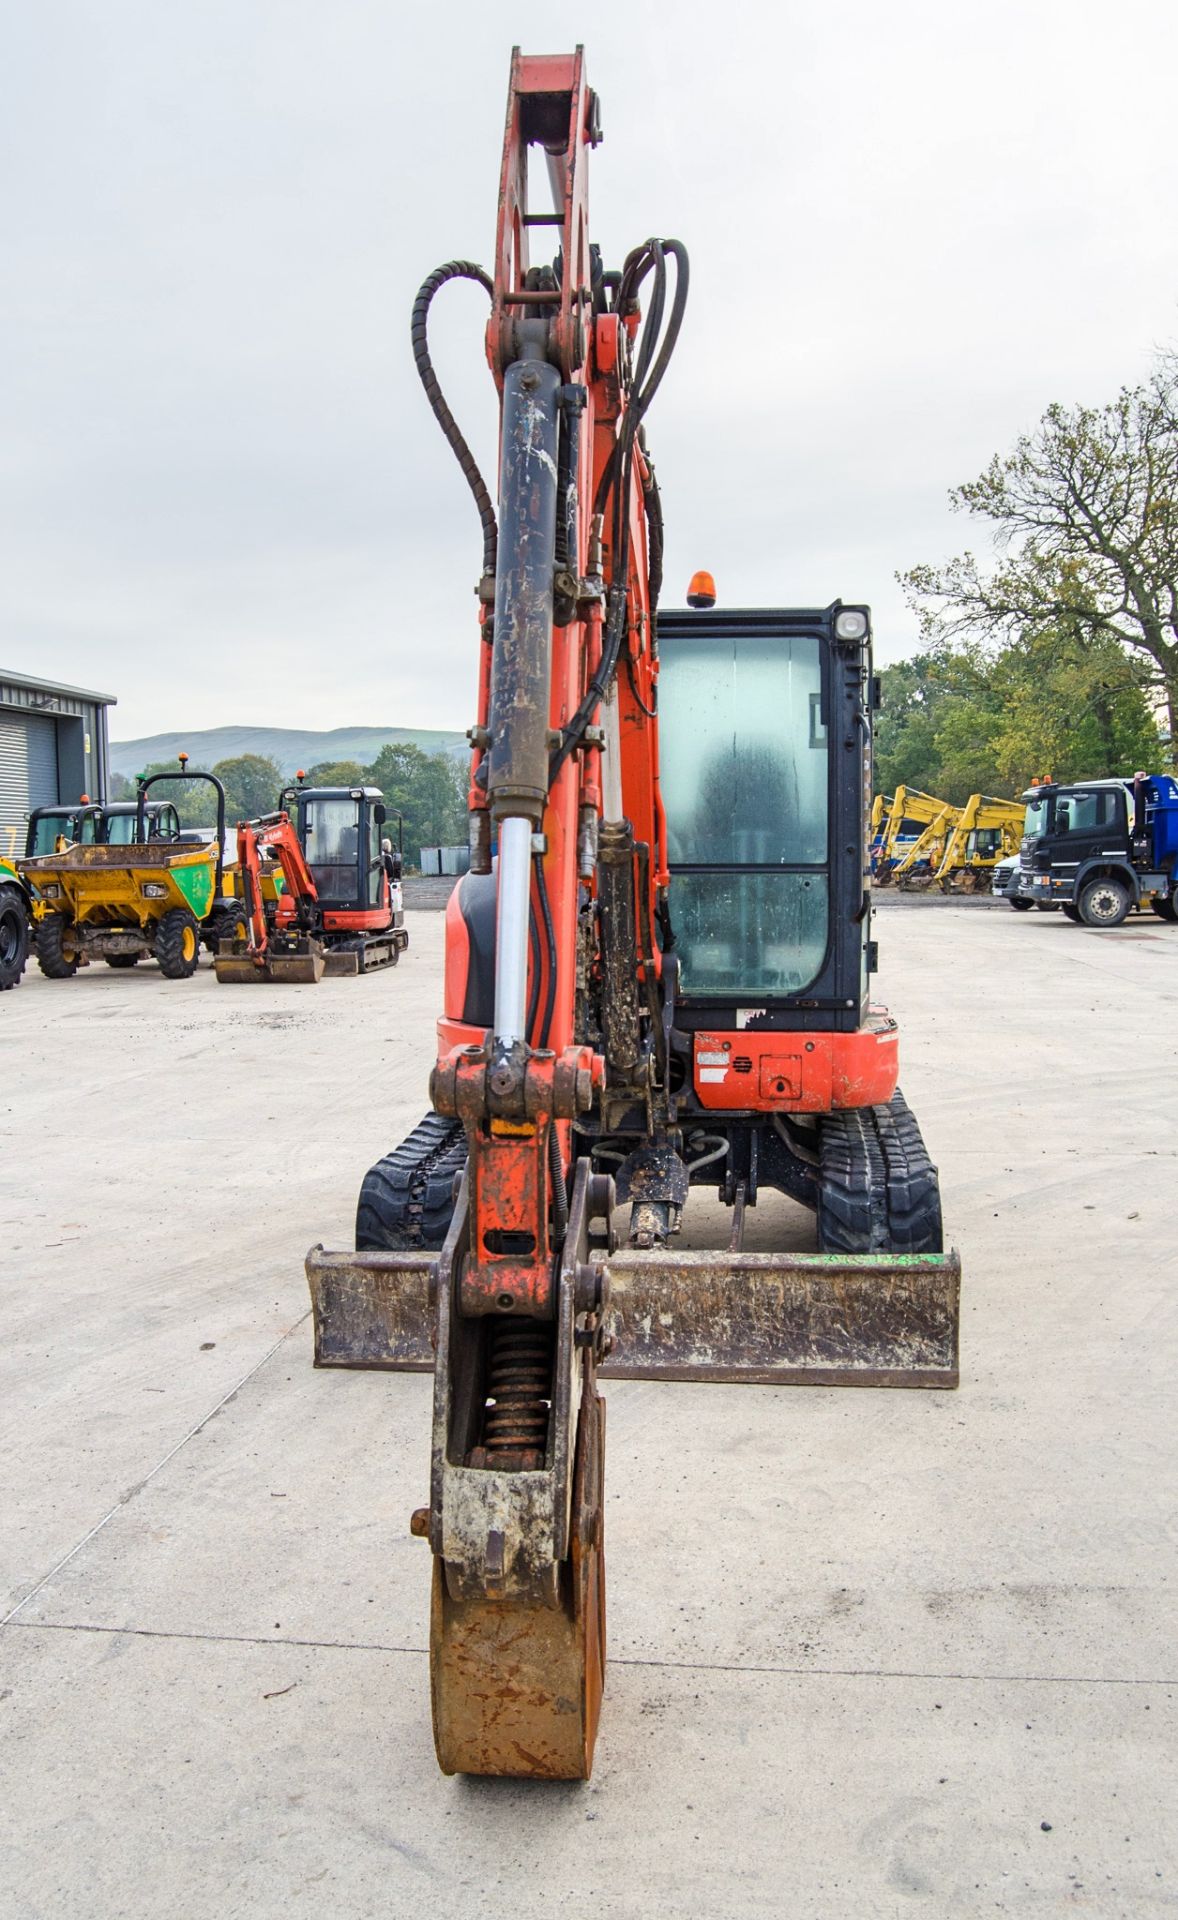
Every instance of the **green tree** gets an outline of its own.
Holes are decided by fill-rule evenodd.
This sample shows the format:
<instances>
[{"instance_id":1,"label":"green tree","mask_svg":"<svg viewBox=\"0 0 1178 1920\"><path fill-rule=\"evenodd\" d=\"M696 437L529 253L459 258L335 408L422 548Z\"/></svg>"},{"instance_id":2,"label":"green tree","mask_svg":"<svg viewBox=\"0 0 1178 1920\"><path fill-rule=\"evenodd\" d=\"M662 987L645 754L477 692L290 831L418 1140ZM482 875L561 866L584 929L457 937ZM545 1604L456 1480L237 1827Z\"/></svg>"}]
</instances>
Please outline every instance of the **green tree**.
<instances>
[{"instance_id":1,"label":"green tree","mask_svg":"<svg viewBox=\"0 0 1178 1920\"><path fill-rule=\"evenodd\" d=\"M281 769L272 758L254 754L247 754L220 760L212 770L224 784L226 795L226 817L230 826L241 820L250 820L271 812L276 808L280 791L284 784Z\"/></svg>"},{"instance_id":2,"label":"green tree","mask_svg":"<svg viewBox=\"0 0 1178 1920\"><path fill-rule=\"evenodd\" d=\"M355 761L346 760L320 763L307 770L305 784L312 787L329 787L333 786L350 788L371 782L367 781L367 770Z\"/></svg>"},{"instance_id":3,"label":"green tree","mask_svg":"<svg viewBox=\"0 0 1178 1920\"><path fill-rule=\"evenodd\" d=\"M941 567L917 566L902 577L929 649L966 640L988 644L1067 632L1069 644L1112 642L1138 665L1137 689L1161 701L1168 720L1172 755L1178 755L1178 365L1173 354L1163 357L1147 384L1122 390L1112 403L1098 408L1050 406L1032 433L1019 439L1012 453L996 456L979 479L950 492L951 505L989 524L997 552L988 566L968 551Z\"/></svg>"},{"instance_id":4,"label":"green tree","mask_svg":"<svg viewBox=\"0 0 1178 1920\"><path fill-rule=\"evenodd\" d=\"M467 835L466 804L467 768L453 756L443 753L428 755L413 744L386 745L366 772L366 782L381 789L390 814L399 813L403 816L406 859L418 865L422 845L465 843Z\"/></svg>"},{"instance_id":5,"label":"green tree","mask_svg":"<svg viewBox=\"0 0 1178 1920\"><path fill-rule=\"evenodd\" d=\"M973 792L992 792L999 778L993 742L999 720L984 661L975 653L943 647L883 670L883 706L876 726L875 783L878 790L891 792L899 784L925 791L953 804L960 804Z\"/></svg>"},{"instance_id":6,"label":"green tree","mask_svg":"<svg viewBox=\"0 0 1178 1920\"><path fill-rule=\"evenodd\" d=\"M999 705L1001 723L994 740L996 760L1006 787L1023 788L1035 777L1050 774L1058 780L1123 776L1159 765L1161 746L1157 724L1147 696L1148 679L1140 662L1112 637L1062 623L1058 628L1029 633L997 654L991 669L991 683Z\"/></svg>"},{"instance_id":7,"label":"green tree","mask_svg":"<svg viewBox=\"0 0 1178 1920\"><path fill-rule=\"evenodd\" d=\"M878 790L892 792L898 784L926 791L940 760L934 743L941 695L929 656L918 656L881 670L882 705L875 727L875 785Z\"/></svg>"},{"instance_id":8,"label":"green tree","mask_svg":"<svg viewBox=\"0 0 1178 1920\"><path fill-rule=\"evenodd\" d=\"M110 775L109 784L109 797L111 801L124 801L134 799L136 791L135 783L122 773L114 772Z\"/></svg>"},{"instance_id":9,"label":"green tree","mask_svg":"<svg viewBox=\"0 0 1178 1920\"><path fill-rule=\"evenodd\" d=\"M942 646L883 671L883 705L876 731L875 780L877 790L892 791L898 783L918 788L959 806L973 791L1011 796L1049 772L1059 779L1122 776L1158 764L1159 738L1139 666L1115 640L1065 625L1027 634L998 648Z\"/></svg>"}]
</instances>

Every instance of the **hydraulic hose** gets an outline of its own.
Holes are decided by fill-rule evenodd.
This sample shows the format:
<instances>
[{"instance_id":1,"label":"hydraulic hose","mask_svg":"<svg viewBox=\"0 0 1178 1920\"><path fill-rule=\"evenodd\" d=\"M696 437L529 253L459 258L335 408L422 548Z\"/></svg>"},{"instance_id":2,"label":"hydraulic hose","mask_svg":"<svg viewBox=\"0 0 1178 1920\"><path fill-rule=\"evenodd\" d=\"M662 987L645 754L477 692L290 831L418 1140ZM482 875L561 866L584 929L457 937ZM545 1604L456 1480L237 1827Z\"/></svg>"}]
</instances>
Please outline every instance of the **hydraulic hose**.
<instances>
[{"instance_id":1,"label":"hydraulic hose","mask_svg":"<svg viewBox=\"0 0 1178 1920\"><path fill-rule=\"evenodd\" d=\"M428 313L434 297L444 284L458 278L473 280L493 296L493 283L485 271L474 262L455 260L438 267L424 282L414 303L411 322L411 337L416 367L431 407L458 461L476 504L483 530L483 575L494 577L497 560L497 525L494 504L471 451L455 420L442 392L434 370L428 347Z\"/></svg>"},{"instance_id":2,"label":"hydraulic hose","mask_svg":"<svg viewBox=\"0 0 1178 1920\"><path fill-rule=\"evenodd\" d=\"M681 330L689 283L689 264L686 250L680 241L650 239L628 256L613 292L613 311L623 316L634 309L639 290L649 274L654 273L654 286L634 357L626 411L614 450L601 476L593 506L595 515L603 515L612 494L611 568L601 660L582 701L566 728L550 763L550 785L580 741L616 671L626 633L630 547L630 508L635 446L642 420L665 374ZM667 293L667 255L674 259L676 271L674 292L665 330L663 324ZM662 541L661 511L657 508L657 577L661 585Z\"/></svg>"}]
</instances>

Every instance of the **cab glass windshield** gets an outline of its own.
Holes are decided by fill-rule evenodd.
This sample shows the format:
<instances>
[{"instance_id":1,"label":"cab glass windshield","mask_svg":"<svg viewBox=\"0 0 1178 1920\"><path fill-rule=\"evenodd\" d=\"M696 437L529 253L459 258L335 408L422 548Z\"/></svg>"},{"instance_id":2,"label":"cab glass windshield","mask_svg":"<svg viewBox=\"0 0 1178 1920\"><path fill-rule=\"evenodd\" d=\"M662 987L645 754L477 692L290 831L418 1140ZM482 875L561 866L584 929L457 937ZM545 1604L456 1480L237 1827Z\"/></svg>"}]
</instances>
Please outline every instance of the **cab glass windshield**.
<instances>
[{"instance_id":1,"label":"cab glass windshield","mask_svg":"<svg viewBox=\"0 0 1178 1920\"><path fill-rule=\"evenodd\" d=\"M97 816L94 811L76 812L64 809L45 815L33 825L29 855L34 856L55 852L59 838L69 843L93 845L97 837Z\"/></svg>"},{"instance_id":2,"label":"cab glass windshield","mask_svg":"<svg viewBox=\"0 0 1178 1920\"><path fill-rule=\"evenodd\" d=\"M359 837L358 802L348 797L307 801L305 808L305 853L321 900L353 902L358 898Z\"/></svg>"},{"instance_id":3,"label":"cab glass windshield","mask_svg":"<svg viewBox=\"0 0 1178 1920\"><path fill-rule=\"evenodd\" d=\"M36 856L54 852L59 837L73 841L76 831L76 819L72 813L65 811L42 816L35 824L31 855Z\"/></svg>"},{"instance_id":4,"label":"cab glass windshield","mask_svg":"<svg viewBox=\"0 0 1178 1920\"><path fill-rule=\"evenodd\" d=\"M660 683L660 779L667 820L671 909L685 994L706 997L797 993L813 979L822 964L828 936L828 740L824 714L820 643L817 636L727 630L664 647Z\"/></svg>"},{"instance_id":5,"label":"cab glass windshield","mask_svg":"<svg viewBox=\"0 0 1178 1920\"><path fill-rule=\"evenodd\" d=\"M1045 795L1028 803L1025 814L1024 833L1026 837L1039 837L1047 831L1048 807L1049 803Z\"/></svg>"}]
</instances>

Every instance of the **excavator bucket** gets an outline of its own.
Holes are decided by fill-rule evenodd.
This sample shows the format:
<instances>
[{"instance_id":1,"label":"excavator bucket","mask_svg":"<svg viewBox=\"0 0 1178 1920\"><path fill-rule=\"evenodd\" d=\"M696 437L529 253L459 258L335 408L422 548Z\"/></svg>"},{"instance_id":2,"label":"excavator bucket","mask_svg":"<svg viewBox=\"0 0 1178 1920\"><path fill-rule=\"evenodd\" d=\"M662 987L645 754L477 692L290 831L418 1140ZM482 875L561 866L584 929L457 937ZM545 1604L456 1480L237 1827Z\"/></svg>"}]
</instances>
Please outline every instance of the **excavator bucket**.
<instances>
[{"instance_id":1,"label":"excavator bucket","mask_svg":"<svg viewBox=\"0 0 1178 1920\"><path fill-rule=\"evenodd\" d=\"M283 951L268 950L261 958L251 950L229 942L222 942L214 960L215 975L219 982L233 984L273 983L288 984L315 984L322 978L325 970L325 956L322 944L308 938L297 950Z\"/></svg>"},{"instance_id":2,"label":"excavator bucket","mask_svg":"<svg viewBox=\"0 0 1178 1920\"><path fill-rule=\"evenodd\" d=\"M788 1385L953 1388L958 1384L960 1263L956 1253L855 1255L708 1251L624 1250L607 1258L607 1329L613 1347L598 1371L603 1378ZM431 1293L435 1256L427 1252L330 1253L316 1246L305 1262L313 1306L316 1366L428 1372L433 1366Z\"/></svg>"}]
</instances>

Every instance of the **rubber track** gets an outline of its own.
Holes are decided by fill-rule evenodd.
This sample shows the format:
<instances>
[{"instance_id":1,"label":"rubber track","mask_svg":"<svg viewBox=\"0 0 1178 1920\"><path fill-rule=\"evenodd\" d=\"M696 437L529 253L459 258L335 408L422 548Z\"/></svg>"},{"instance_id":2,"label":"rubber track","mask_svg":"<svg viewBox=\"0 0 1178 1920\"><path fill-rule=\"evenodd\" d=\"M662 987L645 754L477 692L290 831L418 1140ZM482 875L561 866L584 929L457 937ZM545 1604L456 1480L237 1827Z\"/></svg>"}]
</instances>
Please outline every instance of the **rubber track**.
<instances>
[{"instance_id":1,"label":"rubber track","mask_svg":"<svg viewBox=\"0 0 1178 1920\"><path fill-rule=\"evenodd\" d=\"M833 1113L820 1122L821 1192L819 1206L819 1236L823 1251L850 1253L877 1252L914 1253L944 1250L938 1181L917 1124L899 1090L888 1105Z\"/></svg>"},{"instance_id":2,"label":"rubber track","mask_svg":"<svg viewBox=\"0 0 1178 1920\"><path fill-rule=\"evenodd\" d=\"M356 1223L356 1250L408 1250L441 1248L453 1211L454 1176L466 1165L467 1145L461 1124L429 1112L399 1147L376 1163L365 1176L359 1196Z\"/></svg>"}]
</instances>

